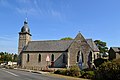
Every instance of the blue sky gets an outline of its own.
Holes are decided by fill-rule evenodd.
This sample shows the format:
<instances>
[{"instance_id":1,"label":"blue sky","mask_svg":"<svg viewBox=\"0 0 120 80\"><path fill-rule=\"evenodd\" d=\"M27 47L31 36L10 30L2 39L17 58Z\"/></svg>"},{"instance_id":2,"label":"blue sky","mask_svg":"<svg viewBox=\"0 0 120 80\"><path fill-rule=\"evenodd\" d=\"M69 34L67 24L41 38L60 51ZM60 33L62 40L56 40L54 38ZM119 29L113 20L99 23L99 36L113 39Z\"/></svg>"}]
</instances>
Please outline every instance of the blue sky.
<instances>
[{"instance_id":1,"label":"blue sky","mask_svg":"<svg viewBox=\"0 0 120 80\"><path fill-rule=\"evenodd\" d=\"M83 34L85 38L91 38L94 40L99 39L106 42L108 47L115 46L120 46L120 0L0 0L0 51L13 53L17 53L18 47L18 33L19 33L27 14L28 21L29 27L31 31L32 36L32 40L54 40L59 39L65 37L70 37L74 38L77 34L79 31Z\"/></svg>"}]
</instances>

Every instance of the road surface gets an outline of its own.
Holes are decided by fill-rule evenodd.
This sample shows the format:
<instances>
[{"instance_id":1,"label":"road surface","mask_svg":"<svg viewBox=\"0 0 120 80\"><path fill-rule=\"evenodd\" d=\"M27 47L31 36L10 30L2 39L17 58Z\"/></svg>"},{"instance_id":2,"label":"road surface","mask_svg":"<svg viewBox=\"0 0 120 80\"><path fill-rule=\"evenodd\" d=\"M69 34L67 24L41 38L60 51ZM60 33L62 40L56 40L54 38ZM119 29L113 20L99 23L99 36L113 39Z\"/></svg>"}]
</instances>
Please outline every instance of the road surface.
<instances>
[{"instance_id":1,"label":"road surface","mask_svg":"<svg viewBox=\"0 0 120 80\"><path fill-rule=\"evenodd\" d=\"M48 76L41 74L29 72L22 71L9 69L1 69L0 67L0 80L67 80L63 78L60 78Z\"/></svg>"}]
</instances>

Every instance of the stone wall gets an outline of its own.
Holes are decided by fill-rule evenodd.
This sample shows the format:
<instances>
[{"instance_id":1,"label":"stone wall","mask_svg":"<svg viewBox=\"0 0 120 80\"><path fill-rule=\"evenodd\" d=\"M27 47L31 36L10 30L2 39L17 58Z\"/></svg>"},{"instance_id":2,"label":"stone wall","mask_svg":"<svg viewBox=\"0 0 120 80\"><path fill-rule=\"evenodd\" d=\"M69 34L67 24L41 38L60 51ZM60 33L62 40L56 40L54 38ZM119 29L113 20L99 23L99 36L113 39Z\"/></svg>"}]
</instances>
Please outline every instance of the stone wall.
<instances>
[{"instance_id":1,"label":"stone wall","mask_svg":"<svg viewBox=\"0 0 120 80\"><path fill-rule=\"evenodd\" d=\"M18 48L18 54L20 54L20 53L23 49L28 43L30 40L31 42L31 35L27 33L19 33L19 37Z\"/></svg>"},{"instance_id":2,"label":"stone wall","mask_svg":"<svg viewBox=\"0 0 120 80\"><path fill-rule=\"evenodd\" d=\"M41 69L39 70L44 69L46 69L48 65L50 68L51 66L51 55L54 54L54 66L52 67L65 67L66 65L66 63L63 63L63 54L67 55L66 54L66 52L24 52L26 53L22 53L22 68L33 69L38 69L36 70ZM50 59L50 60L48 63L46 60L47 55L49 55ZM39 63L38 59L40 53L41 55L41 60ZM27 62L27 54L29 54L29 62Z\"/></svg>"},{"instance_id":3,"label":"stone wall","mask_svg":"<svg viewBox=\"0 0 120 80\"><path fill-rule=\"evenodd\" d=\"M74 40L74 41L71 45L68 51L69 55L69 60L68 58L69 62L69 66L78 65L77 60L77 55L80 50L83 54L84 63L83 61L82 65L83 64L82 66L85 68L89 67L89 64L88 66L90 51L92 53L91 57L92 57L92 61L91 62L92 64L94 59L93 58L94 58L93 55L94 54L92 50L86 41L84 37L80 34L78 34Z\"/></svg>"},{"instance_id":4,"label":"stone wall","mask_svg":"<svg viewBox=\"0 0 120 80\"><path fill-rule=\"evenodd\" d=\"M119 59L120 57L120 53L116 53L116 59Z\"/></svg>"}]
</instances>

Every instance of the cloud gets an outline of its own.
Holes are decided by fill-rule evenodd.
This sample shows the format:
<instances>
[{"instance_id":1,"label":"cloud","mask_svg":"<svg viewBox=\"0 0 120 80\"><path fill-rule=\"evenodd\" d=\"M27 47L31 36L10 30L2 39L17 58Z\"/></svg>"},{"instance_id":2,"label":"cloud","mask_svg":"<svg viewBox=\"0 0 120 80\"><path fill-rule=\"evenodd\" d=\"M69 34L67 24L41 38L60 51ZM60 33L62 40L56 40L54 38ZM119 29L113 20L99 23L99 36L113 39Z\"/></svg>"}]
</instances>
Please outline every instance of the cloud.
<instances>
[{"instance_id":1,"label":"cloud","mask_svg":"<svg viewBox=\"0 0 120 80\"><path fill-rule=\"evenodd\" d=\"M57 11L53 10L51 10L51 12L52 16L59 17L61 17L61 13Z\"/></svg>"},{"instance_id":2,"label":"cloud","mask_svg":"<svg viewBox=\"0 0 120 80\"><path fill-rule=\"evenodd\" d=\"M55 6L56 4L51 0L45 0L47 1L39 0L41 1L37 0L16 0L13 2L12 2L8 0L0 0L0 7L6 8L12 10L12 12L16 13L20 15L32 16L37 17L37 18L42 16L43 17L52 18L56 19L54 18L58 19L62 19L62 15L63 16L59 8L58 10Z\"/></svg>"},{"instance_id":3,"label":"cloud","mask_svg":"<svg viewBox=\"0 0 120 80\"><path fill-rule=\"evenodd\" d=\"M0 37L0 41L10 41L12 39L4 37Z\"/></svg>"},{"instance_id":4,"label":"cloud","mask_svg":"<svg viewBox=\"0 0 120 80\"><path fill-rule=\"evenodd\" d=\"M33 0L17 0L18 3L27 4L28 4Z\"/></svg>"},{"instance_id":5,"label":"cloud","mask_svg":"<svg viewBox=\"0 0 120 80\"><path fill-rule=\"evenodd\" d=\"M28 13L28 15L34 15L35 17L35 15L39 16L37 15L42 16L40 15L44 16L48 16L48 15L53 17L60 18L61 16L61 15L60 11L56 10L53 6L55 4L51 4L51 1L47 0L47 1L31 0L18 0L19 5L21 2L22 4L23 5L16 8L17 12L21 14L25 14Z\"/></svg>"},{"instance_id":6,"label":"cloud","mask_svg":"<svg viewBox=\"0 0 120 80\"><path fill-rule=\"evenodd\" d=\"M8 41L14 41L18 38L16 37L12 37L11 39L11 36L7 35L2 36L0 37L0 41L5 41L3 42Z\"/></svg>"},{"instance_id":7,"label":"cloud","mask_svg":"<svg viewBox=\"0 0 120 80\"><path fill-rule=\"evenodd\" d=\"M40 3L36 0L33 1L34 7L39 14L42 14L43 13L39 5L37 4Z\"/></svg>"},{"instance_id":8,"label":"cloud","mask_svg":"<svg viewBox=\"0 0 120 80\"><path fill-rule=\"evenodd\" d=\"M0 53L1 51L5 52L9 52L16 53L17 51L17 49L18 37L16 36L11 35L13 36L10 35L2 35L4 36L0 36L0 51L1 49Z\"/></svg>"},{"instance_id":9,"label":"cloud","mask_svg":"<svg viewBox=\"0 0 120 80\"><path fill-rule=\"evenodd\" d=\"M28 9L22 8L16 8L17 12L24 15L27 13L27 15L38 15L38 13L36 9L32 8Z\"/></svg>"},{"instance_id":10,"label":"cloud","mask_svg":"<svg viewBox=\"0 0 120 80\"><path fill-rule=\"evenodd\" d=\"M17 12L23 15L25 15L27 12L27 15L32 16L30 15L34 16L38 16L38 14L42 12L41 11L39 8L37 0L17 0L17 4L22 4L20 5L15 8Z\"/></svg>"},{"instance_id":11,"label":"cloud","mask_svg":"<svg viewBox=\"0 0 120 80\"><path fill-rule=\"evenodd\" d=\"M18 13L19 12L21 14L26 14L27 10L28 9L20 8L17 7L16 9Z\"/></svg>"}]
</instances>

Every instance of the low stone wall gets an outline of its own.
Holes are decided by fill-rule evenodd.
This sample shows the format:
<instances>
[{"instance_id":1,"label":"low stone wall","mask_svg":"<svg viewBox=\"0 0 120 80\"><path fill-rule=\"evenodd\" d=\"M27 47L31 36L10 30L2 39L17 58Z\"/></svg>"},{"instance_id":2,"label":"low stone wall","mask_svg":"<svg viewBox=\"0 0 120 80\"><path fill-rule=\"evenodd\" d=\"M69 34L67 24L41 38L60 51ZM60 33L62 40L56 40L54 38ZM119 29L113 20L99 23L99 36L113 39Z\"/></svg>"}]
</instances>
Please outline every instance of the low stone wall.
<instances>
[{"instance_id":1,"label":"low stone wall","mask_svg":"<svg viewBox=\"0 0 120 80\"><path fill-rule=\"evenodd\" d=\"M33 66L25 66L21 68L23 68L23 69L36 70L38 71L47 70L55 71L59 69L59 70L64 69L66 68L49 68L45 67Z\"/></svg>"}]
</instances>

